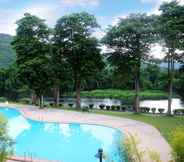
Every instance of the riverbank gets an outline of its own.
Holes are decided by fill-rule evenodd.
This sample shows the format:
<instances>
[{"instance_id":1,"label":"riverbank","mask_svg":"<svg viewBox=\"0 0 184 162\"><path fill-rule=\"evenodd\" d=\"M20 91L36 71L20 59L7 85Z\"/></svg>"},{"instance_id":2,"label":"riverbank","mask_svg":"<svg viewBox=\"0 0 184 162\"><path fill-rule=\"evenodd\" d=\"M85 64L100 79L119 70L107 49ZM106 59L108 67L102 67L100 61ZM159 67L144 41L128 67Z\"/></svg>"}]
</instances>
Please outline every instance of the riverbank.
<instances>
[{"instance_id":1,"label":"riverbank","mask_svg":"<svg viewBox=\"0 0 184 162\"><path fill-rule=\"evenodd\" d=\"M86 91L82 91L81 94L82 97L97 98L112 98L125 100L132 101L134 98L135 92L132 90L126 90L110 89L106 89L104 90L98 90ZM141 100L150 99L167 99L168 95L167 92L156 90L145 90L140 92L140 96Z\"/></svg>"}]
</instances>

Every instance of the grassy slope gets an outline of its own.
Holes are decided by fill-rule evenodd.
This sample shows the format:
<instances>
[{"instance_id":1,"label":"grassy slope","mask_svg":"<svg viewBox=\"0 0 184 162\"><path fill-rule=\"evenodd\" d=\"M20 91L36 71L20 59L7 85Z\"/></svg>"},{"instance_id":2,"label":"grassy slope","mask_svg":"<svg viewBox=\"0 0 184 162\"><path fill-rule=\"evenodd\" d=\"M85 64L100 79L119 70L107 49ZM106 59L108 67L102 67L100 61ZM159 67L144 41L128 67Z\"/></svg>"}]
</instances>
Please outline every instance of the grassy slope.
<instances>
[{"instance_id":1,"label":"grassy slope","mask_svg":"<svg viewBox=\"0 0 184 162\"><path fill-rule=\"evenodd\" d=\"M83 91L81 92L81 96L85 97L89 97L104 98L114 98L121 99L132 100L134 97L134 93L135 95L134 91L130 90L118 90L112 89L108 89L106 90L97 90L87 91ZM148 90L150 91L146 90L148 91L142 91L141 94L141 99L162 99L167 98L167 93L162 91L154 90Z\"/></svg>"},{"instance_id":2,"label":"grassy slope","mask_svg":"<svg viewBox=\"0 0 184 162\"><path fill-rule=\"evenodd\" d=\"M177 117L160 116L152 115L146 115L142 114L138 115L128 112L123 112L107 111L95 110L94 113L108 115L114 116L123 117L136 120L139 121L141 121L149 124L152 125L158 129L161 133L168 141L169 143L170 132L176 128L176 127L180 126L184 126L184 117L179 116Z\"/></svg>"}]
</instances>

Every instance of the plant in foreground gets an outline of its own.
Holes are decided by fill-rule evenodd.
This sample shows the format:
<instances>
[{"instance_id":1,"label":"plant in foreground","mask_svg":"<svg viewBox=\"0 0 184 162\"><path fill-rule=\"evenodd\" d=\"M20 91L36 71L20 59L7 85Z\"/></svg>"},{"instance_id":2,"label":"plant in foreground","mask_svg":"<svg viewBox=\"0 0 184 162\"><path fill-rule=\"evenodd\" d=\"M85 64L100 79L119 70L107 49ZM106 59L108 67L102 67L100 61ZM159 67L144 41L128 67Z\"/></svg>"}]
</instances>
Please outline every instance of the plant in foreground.
<instances>
[{"instance_id":1,"label":"plant in foreground","mask_svg":"<svg viewBox=\"0 0 184 162\"><path fill-rule=\"evenodd\" d=\"M139 148L138 146L140 142L138 138L137 137L130 134L129 134L127 138L124 140L118 142L117 145L118 151L118 155L120 158L120 162L128 161L129 162L144 162L148 157L149 161L150 162L163 162L160 160L160 156L156 151L152 150L148 150L146 151ZM105 155L105 158L107 162L115 162L109 155ZM146 158L145 156L146 154Z\"/></svg>"},{"instance_id":2,"label":"plant in foreground","mask_svg":"<svg viewBox=\"0 0 184 162\"><path fill-rule=\"evenodd\" d=\"M176 162L184 162L184 127L179 127L175 129L171 134L171 145L173 149L173 156Z\"/></svg>"},{"instance_id":3,"label":"plant in foreground","mask_svg":"<svg viewBox=\"0 0 184 162\"><path fill-rule=\"evenodd\" d=\"M0 162L5 162L9 156L13 154L13 150L12 147L14 143L13 142L9 136L8 137L7 130L7 123L5 119L1 116L0 117Z\"/></svg>"}]
</instances>

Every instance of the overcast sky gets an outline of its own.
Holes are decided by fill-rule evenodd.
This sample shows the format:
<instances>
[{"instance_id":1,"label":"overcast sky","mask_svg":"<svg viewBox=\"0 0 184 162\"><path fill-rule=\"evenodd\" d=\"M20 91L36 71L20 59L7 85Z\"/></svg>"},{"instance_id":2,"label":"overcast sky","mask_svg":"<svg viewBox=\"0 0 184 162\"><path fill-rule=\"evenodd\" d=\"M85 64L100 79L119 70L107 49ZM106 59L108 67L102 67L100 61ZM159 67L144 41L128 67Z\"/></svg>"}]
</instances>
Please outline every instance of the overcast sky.
<instances>
[{"instance_id":1,"label":"overcast sky","mask_svg":"<svg viewBox=\"0 0 184 162\"><path fill-rule=\"evenodd\" d=\"M56 24L57 19L66 14L75 12L86 11L90 13L95 15L102 29L97 31L94 35L100 39L104 34L104 32L108 25L112 25L117 23L119 17L126 17L128 14L140 12L144 13L153 14L151 13L159 14L158 8L161 3L165 1L172 1L170 0L0 0L0 33L5 33L15 35L16 23L15 25L16 20L20 19L26 11L27 12L36 15L46 20L47 24L52 27ZM161 57L161 52L156 51L162 49L158 45L153 52L157 53L158 57ZM184 4L184 0L181 0L181 3Z\"/></svg>"}]
</instances>

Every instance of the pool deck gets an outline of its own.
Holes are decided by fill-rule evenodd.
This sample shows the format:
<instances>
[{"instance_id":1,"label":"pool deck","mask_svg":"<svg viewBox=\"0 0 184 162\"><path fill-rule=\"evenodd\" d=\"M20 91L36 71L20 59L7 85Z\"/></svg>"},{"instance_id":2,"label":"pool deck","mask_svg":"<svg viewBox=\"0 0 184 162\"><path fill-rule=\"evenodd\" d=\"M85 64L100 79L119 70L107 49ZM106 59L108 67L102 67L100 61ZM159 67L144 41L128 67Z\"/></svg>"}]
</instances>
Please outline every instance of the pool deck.
<instances>
[{"instance_id":1,"label":"pool deck","mask_svg":"<svg viewBox=\"0 0 184 162\"><path fill-rule=\"evenodd\" d=\"M148 124L141 122L129 119L96 114L79 112L61 110L57 109L38 109L37 107L33 106L20 105L10 104L8 105L4 104L0 104L0 106L3 106L15 108L21 112L24 117L35 120L40 121L52 122L67 123L73 123L90 124L94 124L112 127L118 129L128 136L130 134L134 136L139 139L140 142L138 146L141 151L145 151L144 156L145 154L145 157L144 162L151 162L151 161L148 156L148 154L149 150L158 152L162 161L163 162L167 162L170 160L171 156L171 148L170 146L164 138L156 128ZM37 162L39 161L38 159Z\"/></svg>"}]
</instances>

